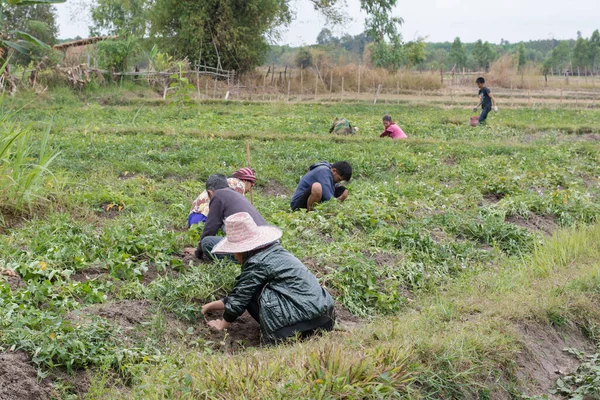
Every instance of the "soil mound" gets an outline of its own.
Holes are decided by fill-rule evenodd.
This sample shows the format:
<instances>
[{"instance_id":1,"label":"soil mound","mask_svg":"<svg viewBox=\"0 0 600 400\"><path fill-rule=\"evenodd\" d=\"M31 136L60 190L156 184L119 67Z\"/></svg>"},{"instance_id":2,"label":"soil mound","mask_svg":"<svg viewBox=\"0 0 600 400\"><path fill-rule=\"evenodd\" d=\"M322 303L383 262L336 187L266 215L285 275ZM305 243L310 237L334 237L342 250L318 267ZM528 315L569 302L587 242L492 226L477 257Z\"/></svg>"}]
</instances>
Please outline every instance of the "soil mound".
<instances>
[{"instance_id":1,"label":"soil mound","mask_svg":"<svg viewBox=\"0 0 600 400\"><path fill-rule=\"evenodd\" d=\"M580 363L575 357L564 351L565 347L592 352L595 348L584 336L580 331L574 328L558 329L549 326L529 325L521 325L517 330L521 338L522 349L517 358L518 367L517 376L525 385L524 393L531 396L547 394L555 385L557 379L576 370ZM562 397L548 397L557 399Z\"/></svg>"},{"instance_id":2,"label":"soil mound","mask_svg":"<svg viewBox=\"0 0 600 400\"><path fill-rule=\"evenodd\" d=\"M264 187L260 188L260 193L267 196L284 197L289 196L291 193L289 189L278 181L271 179Z\"/></svg>"},{"instance_id":3,"label":"soil mound","mask_svg":"<svg viewBox=\"0 0 600 400\"><path fill-rule=\"evenodd\" d=\"M38 382L36 370L30 363L29 359L26 354L19 352L8 352L6 353L0 353L0 400L40 400L47 399L53 396L53 391L48 381Z\"/></svg>"},{"instance_id":4,"label":"soil mound","mask_svg":"<svg viewBox=\"0 0 600 400\"><path fill-rule=\"evenodd\" d=\"M506 217L505 221L525 228L533 232L541 232L548 236L552 236L553 233L558 229L558 225L555 220L555 217L551 215L549 216L539 216L534 213L530 213L527 217L523 217L519 215L514 215Z\"/></svg>"}]
</instances>

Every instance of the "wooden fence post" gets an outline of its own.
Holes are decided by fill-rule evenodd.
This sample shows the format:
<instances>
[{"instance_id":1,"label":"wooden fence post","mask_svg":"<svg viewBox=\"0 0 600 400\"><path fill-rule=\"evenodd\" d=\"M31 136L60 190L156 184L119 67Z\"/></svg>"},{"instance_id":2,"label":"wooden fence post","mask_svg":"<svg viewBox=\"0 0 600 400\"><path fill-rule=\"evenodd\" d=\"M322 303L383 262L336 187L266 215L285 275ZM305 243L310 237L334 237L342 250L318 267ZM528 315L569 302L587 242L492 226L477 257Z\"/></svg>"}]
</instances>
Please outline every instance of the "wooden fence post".
<instances>
[{"instance_id":1,"label":"wooden fence post","mask_svg":"<svg viewBox=\"0 0 600 400\"><path fill-rule=\"evenodd\" d=\"M300 83L300 96L302 95L303 91L303 66L301 66L300 77L301 82Z\"/></svg>"},{"instance_id":2,"label":"wooden fence post","mask_svg":"<svg viewBox=\"0 0 600 400\"><path fill-rule=\"evenodd\" d=\"M214 82L213 97L214 98L216 98L217 81L217 78L215 78Z\"/></svg>"},{"instance_id":3,"label":"wooden fence post","mask_svg":"<svg viewBox=\"0 0 600 400\"><path fill-rule=\"evenodd\" d=\"M199 62L196 69L197 87L197 95L198 99L199 99L201 95L200 90L200 84L199 75L200 77L199 70Z\"/></svg>"},{"instance_id":4,"label":"wooden fence post","mask_svg":"<svg viewBox=\"0 0 600 400\"><path fill-rule=\"evenodd\" d=\"M317 100L318 90L318 74L315 74L315 101Z\"/></svg>"},{"instance_id":5,"label":"wooden fence post","mask_svg":"<svg viewBox=\"0 0 600 400\"><path fill-rule=\"evenodd\" d=\"M290 99L290 94L291 80L288 80L287 96L287 100L289 103Z\"/></svg>"},{"instance_id":6,"label":"wooden fence post","mask_svg":"<svg viewBox=\"0 0 600 400\"><path fill-rule=\"evenodd\" d=\"M381 90L382 86L383 85L379 84L377 90L374 101L375 102L372 104L376 104L377 100Z\"/></svg>"},{"instance_id":7,"label":"wooden fence post","mask_svg":"<svg viewBox=\"0 0 600 400\"><path fill-rule=\"evenodd\" d=\"M361 76L361 66L359 63L358 68L358 82L357 91L359 95L360 93Z\"/></svg>"}]
</instances>

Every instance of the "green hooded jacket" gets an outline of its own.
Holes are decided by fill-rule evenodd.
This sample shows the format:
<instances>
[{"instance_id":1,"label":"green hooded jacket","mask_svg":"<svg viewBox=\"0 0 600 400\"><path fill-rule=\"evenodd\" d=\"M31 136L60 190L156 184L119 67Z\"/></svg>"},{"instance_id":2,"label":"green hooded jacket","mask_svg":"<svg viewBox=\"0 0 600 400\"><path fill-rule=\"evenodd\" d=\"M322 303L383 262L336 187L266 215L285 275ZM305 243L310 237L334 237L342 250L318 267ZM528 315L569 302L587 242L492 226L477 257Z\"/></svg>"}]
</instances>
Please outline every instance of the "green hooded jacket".
<instances>
[{"instance_id":1,"label":"green hooded jacket","mask_svg":"<svg viewBox=\"0 0 600 400\"><path fill-rule=\"evenodd\" d=\"M334 301L328 292L320 286L316 277L294 256L277 243L262 251L250 256L242 266L241 274L237 278L232 292L226 297L223 317L227 322L232 322L244 312L251 301L258 295L260 323L262 334L268 342L276 339L273 335L277 330L300 322L309 321L321 316L327 315L334 306Z\"/></svg>"}]
</instances>

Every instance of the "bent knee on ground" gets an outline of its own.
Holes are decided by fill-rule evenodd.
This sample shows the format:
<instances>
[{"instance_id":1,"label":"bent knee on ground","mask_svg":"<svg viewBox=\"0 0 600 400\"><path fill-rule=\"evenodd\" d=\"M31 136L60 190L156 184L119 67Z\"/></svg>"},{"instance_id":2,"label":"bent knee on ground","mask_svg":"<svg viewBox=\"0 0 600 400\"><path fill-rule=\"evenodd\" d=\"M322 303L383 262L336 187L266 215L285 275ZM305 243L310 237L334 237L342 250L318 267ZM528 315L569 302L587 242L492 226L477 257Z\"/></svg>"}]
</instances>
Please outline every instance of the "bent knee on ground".
<instances>
[{"instance_id":1,"label":"bent knee on ground","mask_svg":"<svg viewBox=\"0 0 600 400\"><path fill-rule=\"evenodd\" d=\"M323 193L322 186L320 183L316 182L312 184L311 189L311 195L317 197L321 198Z\"/></svg>"}]
</instances>

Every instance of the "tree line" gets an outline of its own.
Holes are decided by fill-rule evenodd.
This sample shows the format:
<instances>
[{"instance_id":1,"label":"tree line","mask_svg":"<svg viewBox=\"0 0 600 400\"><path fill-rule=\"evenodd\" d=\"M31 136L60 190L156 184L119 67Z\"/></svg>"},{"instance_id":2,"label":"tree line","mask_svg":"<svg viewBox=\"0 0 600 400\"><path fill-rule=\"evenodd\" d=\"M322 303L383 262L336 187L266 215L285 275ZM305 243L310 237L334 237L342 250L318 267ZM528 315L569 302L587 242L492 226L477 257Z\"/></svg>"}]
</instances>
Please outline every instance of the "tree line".
<instances>
[{"instance_id":1,"label":"tree line","mask_svg":"<svg viewBox=\"0 0 600 400\"><path fill-rule=\"evenodd\" d=\"M350 63L363 63L394 70L399 68L460 70L464 68L472 70L488 70L491 63L505 56L511 57L517 69L521 70L530 65L546 73L553 72L559 74L568 72L581 74L600 71L600 33L596 29L589 38L585 38L577 31L577 39L565 40L551 39L512 43L502 39L499 45L480 40L473 43L463 43L458 36L451 42L427 42L422 38L404 43L400 39L395 43L383 43L375 44L367 34L334 36L328 28L323 28L317 37L317 45L296 48L289 46L272 46L267 59L269 64L306 66L327 63L331 65Z\"/></svg>"},{"instance_id":2,"label":"tree line","mask_svg":"<svg viewBox=\"0 0 600 400\"><path fill-rule=\"evenodd\" d=\"M108 67L118 69L127 67L127 59L138 44L149 50L159 48L160 53L178 59L186 58L190 61L244 72L264 64L309 66L315 64L369 63L373 66L396 70L401 68L428 69L458 69L487 70L492 62L507 56L512 57L517 68L522 69L529 65L539 67L543 73L587 72L600 70L600 33L596 29L588 39L577 33L577 39L569 40L552 39L513 43L503 40L498 45L480 40L473 43L463 43L458 36L453 42L434 43L426 42L425 38L404 42L399 32L403 20L393 15L392 9L398 0L361 0L361 6L368 14L364 32L358 35L343 35L337 38L329 28L323 28L317 37L317 45L300 48L270 45L278 36L279 31L293 20L292 0L94 0L90 10L93 23L90 27L90 35L117 35L121 37L120 43L106 43L99 46ZM25 51L15 55L11 61L26 64L52 55L48 46L37 46L38 43L56 44L58 31L55 8L38 0L20 0L21 6L17 7L0 0L0 13L4 18L0 30L0 39ZM345 22L342 0L298 0L318 9L332 24ZM7 50L0 41L0 52L7 55ZM21 37L13 40L9 33ZM64 0L44 0L48 3Z\"/></svg>"}]
</instances>

